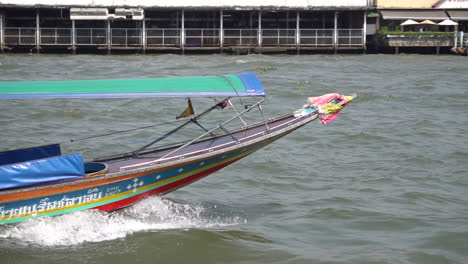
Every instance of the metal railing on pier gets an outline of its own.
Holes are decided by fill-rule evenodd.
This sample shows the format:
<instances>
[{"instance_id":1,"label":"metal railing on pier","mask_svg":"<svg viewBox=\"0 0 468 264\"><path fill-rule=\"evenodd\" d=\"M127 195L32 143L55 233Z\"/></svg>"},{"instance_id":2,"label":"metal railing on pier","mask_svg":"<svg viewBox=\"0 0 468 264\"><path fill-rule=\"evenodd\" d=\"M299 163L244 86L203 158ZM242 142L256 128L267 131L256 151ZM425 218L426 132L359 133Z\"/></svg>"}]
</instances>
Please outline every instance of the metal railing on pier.
<instances>
[{"instance_id":1,"label":"metal railing on pier","mask_svg":"<svg viewBox=\"0 0 468 264\"><path fill-rule=\"evenodd\" d=\"M40 31L40 44L43 45L71 45L72 43L72 38L71 29L69 28L41 28Z\"/></svg>"},{"instance_id":2,"label":"metal railing on pier","mask_svg":"<svg viewBox=\"0 0 468 264\"><path fill-rule=\"evenodd\" d=\"M111 30L111 43L110 41L111 46L128 47L138 47L142 46L142 29L138 29L118 28L114 28L112 29Z\"/></svg>"},{"instance_id":3,"label":"metal railing on pier","mask_svg":"<svg viewBox=\"0 0 468 264\"><path fill-rule=\"evenodd\" d=\"M453 40L454 44L454 48L464 48L468 47L468 34L463 32L464 31L459 31L457 32L456 33L455 31Z\"/></svg>"},{"instance_id":4,"label":"metal railing on pier","mask_svg":"<svg viewBox=\"0 0 468 264\"><path fill-rule=\"evenodd\" d=\"M301 29L300 32L300 45L302 46L313 47L320 47L333 46L334 42L334 30L332 29Z\"/></svg>"},{"instance_id":5,"label":"metal railing on pier","mask_svg":"<svg viewBox=\"0 0 468 264\"><path fill-rule=\"evenodd\" d=\"M4 33L5 45L12 46L36 45L43 46L68 46L72 45L81 46L102 46L131 48L152 47L160 48L171 47L179 48L184 47L192 48L243 47L256 47L260 46L267 47L365 47L364 31L360 29L340 29L336 31L332 29L287 29L260 29L234 29L223 29L189 28L185 29L167 28L160 29L150 28L145 30L137 28L97 28L76 28L74 34L72 28L39 28L29 27L25 28L17 27L6 27Z\"/></svg>"},{"instance_id":6,"label":"metal railing on pier","mask_svg":"<svg viewBox=\"0 0 468 264\"><path fill-rule=\"evenodd\" d=\"M188 47L219 47L220 45L220 30L218 29L185 29L185 46Z\"/></svg>"},{"instance_id":7,"label":"metal railing on pier","mask_svg":"<svg viewBox=\"0 0 468 264\"><path fill-rule=\"evenodd\" d=\"M229 46L233 47L240 46L257 46L259 42L258 39L259 34L257 29L224 29L224 46Z\"/></svg>"},{"instance_id":8,"label":"metal railing on pier","mask_svg":"<svg viewBox=\"0 0 468 264\"><path fill-rule=\"evenodd\" d=\"M107 30L104 28L77 28L76 31L76 44L79 45L93 46L106 45L107 43Z\"/></svg>"},{"instance_id":9,"label":"metal railing on pier","mask_svg":"<svg viewBox=\"0 0 468 264\"><path fill-rule=\"evenodd\" d=\"M262 45L266 47L273 46L271 47L286 46L296 46L296 30L288 29L263 29L262 32Z\"/></svg>"},{"instance_id":10,"label":"metal railing on pier","mask_svg":"<svg viewBox=\"0 0 468 264\"><path fill-rule=\"evenodd\" d=\"M149 47L177 47L181 46L181 30L179 29L153 29L149 28L151 29L146 29L146 45Z\"/></svg>"},{"instance_id":11,"label":"metal railing on pier","mask_svg":"<svg viewBox=\"0 0 468 264\"><path fill-rule=\"evenodd\" d=\"M338 29L337 36L337 45L343 47L347 47L360 46L364 45L364 37L365 37L362 29Z\"/></svg>"},{"instance_id":12,"label":"metal railing on pier","mask_svg":"<svg viewBox=\"0 0 468 264\"><path fill-rule=\"evenodd\" d=\"M386 37L386 42L389 47L451 47L454 45L453 38L451 37L440 35L420 35L420 36L400 34L387 34Z\"/></svg>"},{"instance_id":13,"label":"metal railing on pier","mask_svg":"<svg viewBox=\"0 0 468 264\"><path fill-rule=\"evenodd\" d=\"M6 45L19 45L17 46L26 45L36 45L36 28L25 27L21 28L12 28L6 27L4 33L4 40Z\"/></svg>"}]
</instances>

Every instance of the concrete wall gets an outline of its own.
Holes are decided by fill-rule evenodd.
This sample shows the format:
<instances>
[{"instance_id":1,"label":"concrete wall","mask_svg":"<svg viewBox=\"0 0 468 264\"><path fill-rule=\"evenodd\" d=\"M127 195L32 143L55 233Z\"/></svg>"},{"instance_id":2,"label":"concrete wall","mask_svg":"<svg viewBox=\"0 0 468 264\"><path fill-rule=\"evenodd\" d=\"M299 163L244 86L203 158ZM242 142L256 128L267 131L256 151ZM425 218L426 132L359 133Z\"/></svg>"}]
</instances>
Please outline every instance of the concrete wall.
<instances>
[{"instance_id":1,"label":"concrete wall","mask_svg":"<svg viewBox=\"0 0 468 264\"><path fill-rule=\"evenodd\" d=\"M10 6L12 5L30 7L31 6L57 6L68 7L72 6L81 7L151 7L159 8L166 7L175 7L179 8L184 7L222 7L257 8L261 7L268 8L297 8L301 9L314 8L365 8L373 5L374 0L336 0L332 1L328 0L259 0L255 1L249 0L239 0L235 1L229 0L175 0L167 1L145 0L0 0L0 6Z\"/></svg>"},{"instance_id":2,"label":"concrete wall","mask_svg":"<svg viewBox=\"0 0 468 264\"><path fill-rule=\"evenodd\" d=\"M439 1L436 0L377 0L377 8L432 8L433 5L437 2Z\"/></svg>"}]
</instances>

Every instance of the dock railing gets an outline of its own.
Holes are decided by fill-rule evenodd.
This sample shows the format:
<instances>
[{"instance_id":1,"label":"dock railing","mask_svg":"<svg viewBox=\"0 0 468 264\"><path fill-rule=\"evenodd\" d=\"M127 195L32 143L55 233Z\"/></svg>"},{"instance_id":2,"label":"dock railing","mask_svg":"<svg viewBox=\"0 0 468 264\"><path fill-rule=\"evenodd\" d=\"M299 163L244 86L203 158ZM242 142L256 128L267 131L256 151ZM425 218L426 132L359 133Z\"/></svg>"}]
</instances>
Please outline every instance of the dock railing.
<instances>
[{"instance_id":1,"label":"dock railing","mask_svg":"<svg viewBox=\"0 0 468 264\"><path fill-rule=\"evenodd\" d=\"M172 29L162 29L158 28L158 29L157 29L150 28L146 29L146 45L149 47L180 47L181 43L181 30L176 28Z\"/></svg>"},{"instance_id":2,"label":"dock railing","mask_svg":"<svg viewBox=\"0 0 468 264\"><path fill-rule=\"evenodd\" d=\"M453 33L447 32L390 32L381 34L381 37L385 45L392 47L452 47L454 44Z\"/></svg>"},{"instance_id":3,"label":"dock railing","mask_svg":"<svg viewBox=\"0 0 468 264\"><path fill-rule=\"evenodd\" d=\"M107 43L107 30L104 28L76 28L76 45L94 46L92 45L97 46L106 45Z\"/></svg>"},{"instance_id":4,"label":"dock railing","mask_svg":"<svg viewBox=\"0 0 468 264\"><path fill-rule=\"evenodd\" d=\"M6 27L4 33L4 37L5 45L15 45L19 46L24 45L36 45L36 28L32 27Z\"/></svg>"},{"instance_id":5,"label":"dock railing","mask_svg":"<svg viewBox=\"0 0 468 264\"><path fill-rule=\"evenodd\" d=\"M224 32L224 46L229 46L233 47L240 46L249 46L249 47L258 45L258 30L256 29L224 29L223 34Z\"/></svg>"},{"instance_id":6,"label":"dock railing","mask_svg":"<svg viewBox=\"0 0 468 264\"><path fill-rule=\"evenodd\" d=\"M461 39L461 46L462 44L464 48L468 47L468 34L464 34L462 35L463 37ZM462 31L461 33L463 33Z\"/></svg>"},{"instance_id":7,"label":"dock railing","mask_svg":"<svg viewBox=\"0 0 468 264\"><path fill-rule=\"evenodd\" d=\"M62 46L66 45L87 46L102 46L130 48L141 48L145 43L147 48L182 48L183 42L187 48L211 48L234 47L258 47L260 43L264 47L360 47L364 47L365 42L362 29L318 29L272 29L252 29L230 28L221 29L191 28L182 29L174 28L147 28L145 34L141 28L111 28L109 32L107 28L75 28L74 36L71 28L42 28L38 30L34 27L5 27L4 32L4 41L6 46L23 46L27 45ZM38 31L39 37L35 38Z\"/></svg>"},{"instance_id":8,"label":"dock railing","mask_svg":"<svg viewBox=\"0 0 468 264\"><path fill-rule=\"evenodd\" d=\"M292 46L296 46L296 30L294 29L262 29L262 45L266 47Z\"/></svg>"},{"instance_id":9,"label":"dock railing","mask_svg":"<svg viewBox=\"0 0 468 264\"><path fill-rule=\"evenodd\" d=\"M316 47L333 46L334 38L334 30L332 29L301 29L300 32L300 44L301 46L312 47Z\"/></svg>"},{"instance_id":10,"label":"dock railing","mask_svg":"<svg viewBox=\"0 0 468 264\"><path fill-rule=\"evenodd\" d=\"M363 46L364 44L364 39L363 34L364 34L362 29L338 29L337 36L338 43L336 44L340 47L344 47Z\"/></svg>"},{"instance_id":11,"label":"dock railing","mask_svg":"<svg viewBox=\"0 0 468 264\"><path fill-rule=\"evenodd\" d=\"M40 31L40 44L43 45L71 45L72 43L72 38L71 29L69 28L41 28Z\"/></svg>"},{"instance_id":12,"label":"dock railing","mask_svg":"<svg viewBox=\"0 0 468 264\"><path fill-rule=\"evenodd\" d=\"M115 28L111 29L111 43L110 41L111 46L128 47L141 47L142 45L142 29L126 28Z\"/></svg>"},{"instance_id":13,"label":"dock railing","mask_svg":"<svg viewBox=\"0 0 468 264\"><path fill-rule=\"evenodd\" d=\"M220 30L218 29L191 28L190 28L185 29L185 47L220 47Z\"/></svg>"},{"instance_id":14,"label":"dock railing","mask_svg":"<svg viewBox=\"0 0 468 264\"><path fill-rule=\"evenodd\" d=\"M457 31L459 32L454 32L454 41L453 39L454 44L454 48L464 48L468 47L468 34L467 34L462 31Z\"/></svg>"}]
</instances>

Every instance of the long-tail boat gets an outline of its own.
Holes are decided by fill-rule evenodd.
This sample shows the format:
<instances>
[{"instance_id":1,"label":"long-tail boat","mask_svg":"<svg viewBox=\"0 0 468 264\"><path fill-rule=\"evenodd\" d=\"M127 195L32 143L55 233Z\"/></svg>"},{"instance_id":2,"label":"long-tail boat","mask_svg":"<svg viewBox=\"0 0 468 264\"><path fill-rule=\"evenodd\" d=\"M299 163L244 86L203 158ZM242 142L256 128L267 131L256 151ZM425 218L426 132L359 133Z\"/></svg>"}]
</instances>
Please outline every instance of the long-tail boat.
<instances>
[{"instance_id":1,"label":"long-tail boat","mask_svg":"<svg viewBox=\"0 0 468 264\"><path fill-rule=\"evenodd\" d=\"M328 106L341 108L349 101L338 94L327 95L325 103L309 104L294 112L276 117L267 119L262 110L262 105L266 100L263 86L253 73L243 73L235 75L186 77L149 79L27 82L0 82L0 99L11 99L16 100L50 98L121 98L144 97L213 97L217 98L211 107L201 113L194 115L190 101L184 116L192 114L190 118L181 119L183 123L165 134L130 151L114 155L94 158L86 162L81 153L62 154L61 144L51 144L0 152L0 224L14 223L41 216L53 216L88 209L97 209L105 211L113 211L127 207L151 195L163 195L196 181L235 162L312 121L319 118L323 120L331 116L324 109ZM168 144L162 141L189 125L203 128L203 132L189 140ZM232 109L233 115L209 129L201 123L213 110L227 107ZM246 105L241 109L234 107L232 100L239 97L257 98L252 104ZM259 120L248 123L244 116L253 111L260 111ZM229 130L225 127L236 119L241 124L239 128Z\"/></svg>"}]
</instances>

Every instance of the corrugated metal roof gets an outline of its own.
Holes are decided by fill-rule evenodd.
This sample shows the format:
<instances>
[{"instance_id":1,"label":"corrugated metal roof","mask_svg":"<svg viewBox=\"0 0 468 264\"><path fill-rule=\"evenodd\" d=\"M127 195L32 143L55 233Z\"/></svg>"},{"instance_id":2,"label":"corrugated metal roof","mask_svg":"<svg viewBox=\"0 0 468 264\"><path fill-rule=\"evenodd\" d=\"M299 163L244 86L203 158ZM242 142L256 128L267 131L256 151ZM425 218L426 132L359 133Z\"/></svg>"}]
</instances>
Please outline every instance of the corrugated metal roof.
<instances>
[{"instance_id":1,"label":"corrugated metal roof","mask_svg":"<svg viewBox=\"0 0 468 264\"><path fill-rule=\"evenodd\" d=\"M452 11L447 11L449 15L452 20L468 20L468 10L456 10Z\"/></svg>"},{"instance_id":2,"label":"corrugated metal roof","mask_svg":"<svg viewBox=\"0 0 468 264\"><path fill-rule=\"evenodd\" d=\"M178 8L182 7L191 8L218 8L222 7L233 8L237 7L242 8L291 8L367 8L370 4L369 0L337 0L333 1L327 0L259 0L255 1L247 0L239 0L235 1L225 0L176 0L166 1L144 0L0 0L0 5L37 6L57 6L92 7L151 7L155 8L160 7L171 7Z\"/></svg>"},{"instance_id":3,"label":"corrugated metal roof","mask_svg":"<svg viewBox=\"0 0 468 264\"><path fill-rule=\"evenodd\" d=\"M445 12L446 11L440 10L381 10L380 12L382 15L383 19L394 20L411 19L422 20L426 19L437 20L443 20L448 19L448 17Z\"/></svg>"}]
</instances>

